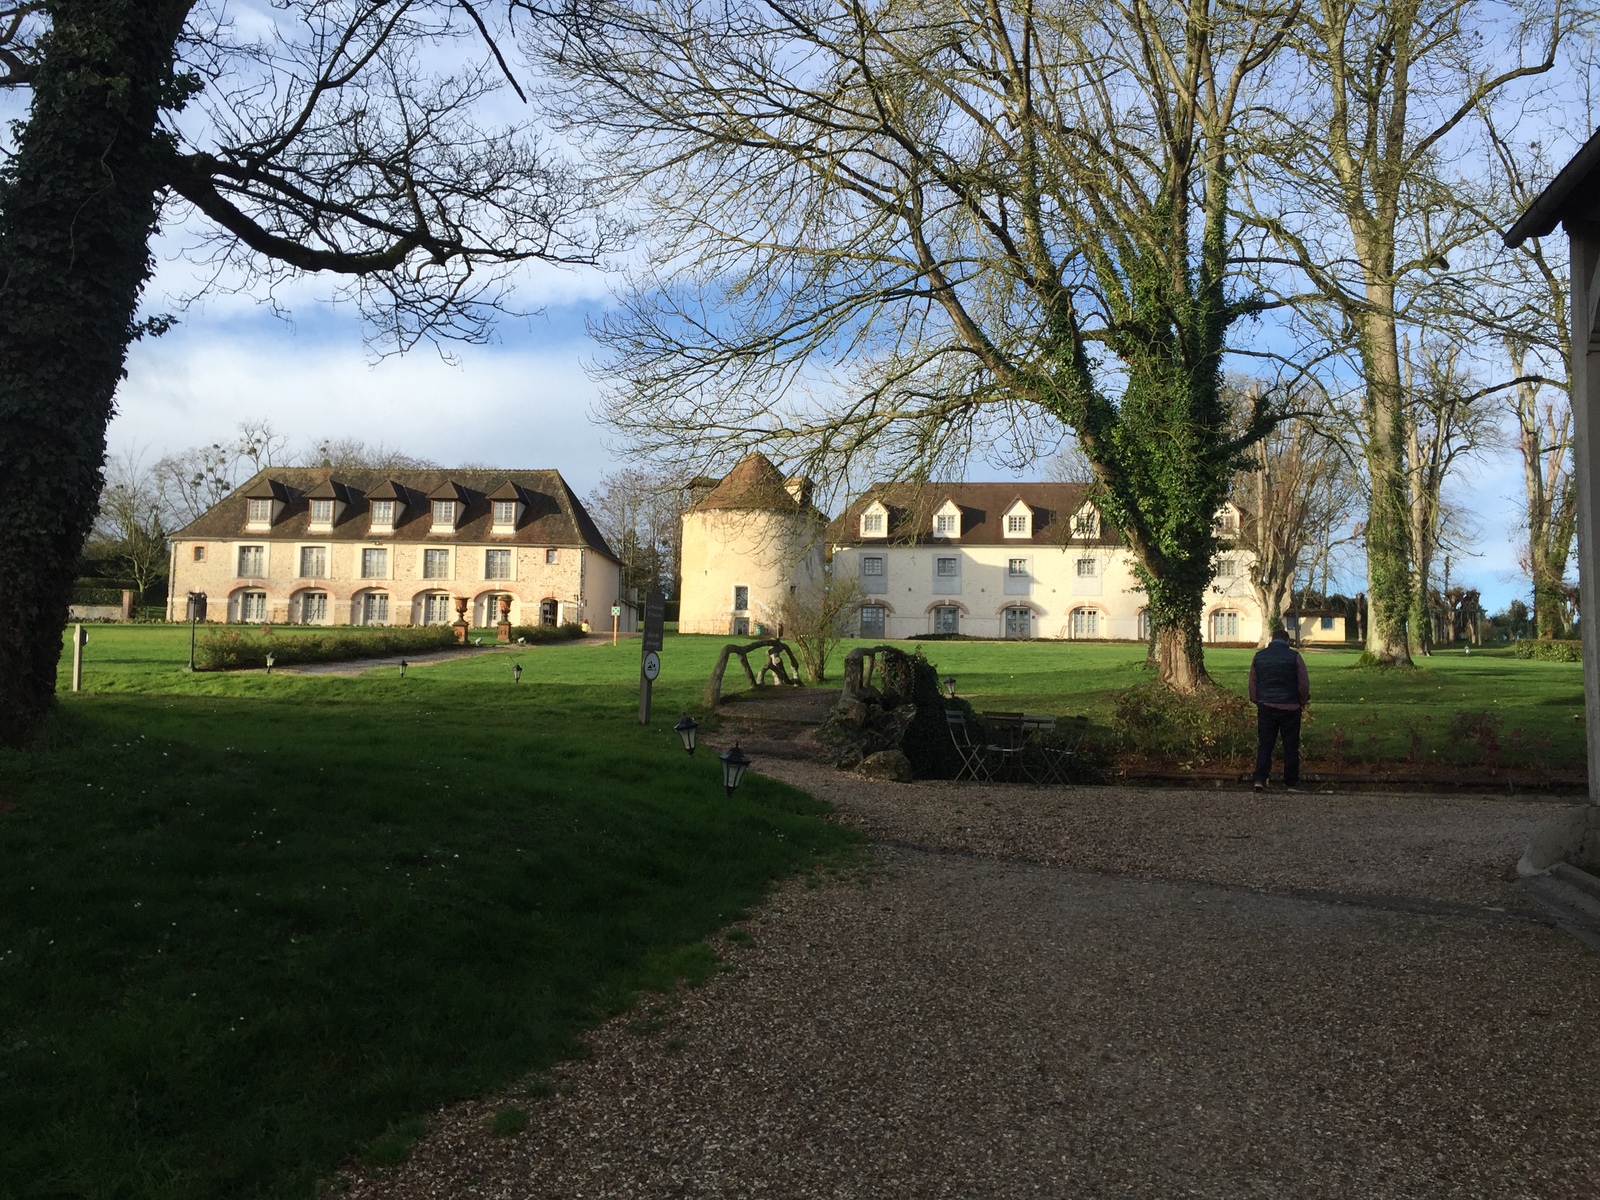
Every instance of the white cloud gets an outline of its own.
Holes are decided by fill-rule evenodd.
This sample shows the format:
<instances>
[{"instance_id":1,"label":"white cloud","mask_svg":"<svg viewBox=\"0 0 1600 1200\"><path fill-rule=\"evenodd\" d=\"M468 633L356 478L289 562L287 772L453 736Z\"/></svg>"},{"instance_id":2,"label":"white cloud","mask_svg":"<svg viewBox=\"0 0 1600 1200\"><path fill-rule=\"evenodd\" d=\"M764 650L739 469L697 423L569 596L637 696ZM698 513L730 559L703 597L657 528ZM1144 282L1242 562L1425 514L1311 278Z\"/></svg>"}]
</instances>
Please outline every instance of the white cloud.
<instances>
[{"instance_id":1,"label":"white cloud","mask_svg":"<svg viewBox=\"0 0 1600 1200\"><path fill-rule=\"evenodd\" d=\"M581 369L582 341L571 340L544 347L459 347L460 364L450 364L428 349L372 364L354 331L298 337L290 328L273 323L266 330L193 327L134 347L108 438L113 453L130 446L148 448L149 456L229 438L241 420L265 416L299 451L324 438L355 437L449 464L470 461L510 467L559 469L580 493L587 491L611 465L599 429L588 419L597 391Z\"/></svg>"}]
</instances>

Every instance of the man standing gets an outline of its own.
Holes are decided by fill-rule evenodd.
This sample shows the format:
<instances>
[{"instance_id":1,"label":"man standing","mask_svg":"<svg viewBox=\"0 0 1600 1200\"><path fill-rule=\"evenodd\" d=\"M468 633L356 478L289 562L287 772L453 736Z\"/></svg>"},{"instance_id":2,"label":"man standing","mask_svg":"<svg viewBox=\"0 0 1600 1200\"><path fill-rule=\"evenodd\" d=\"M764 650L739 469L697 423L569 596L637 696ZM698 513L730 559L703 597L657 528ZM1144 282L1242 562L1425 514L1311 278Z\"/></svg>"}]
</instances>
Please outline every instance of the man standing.
<instances>
[{"instance_id":1,"label":"man standing","mask_svg":"<svg viewBox=\"0 0 1600 1200\"><path fill-rule=\"evenodd\" d=\"M1269 776L1274 745L1281 734L1284 750L1284 780L1287 792L1301 793L1299 782L1299 746L1302 710L1309 703L1310 691L1307 670L1302 656L1290 646L1288 633L1281 628L1273 633L1270 643L1253 657L1249 678L1249 699L1258 705L1258 747L1253 781L1255 790L1264 790Z\"/></svg>"}]
</instances>

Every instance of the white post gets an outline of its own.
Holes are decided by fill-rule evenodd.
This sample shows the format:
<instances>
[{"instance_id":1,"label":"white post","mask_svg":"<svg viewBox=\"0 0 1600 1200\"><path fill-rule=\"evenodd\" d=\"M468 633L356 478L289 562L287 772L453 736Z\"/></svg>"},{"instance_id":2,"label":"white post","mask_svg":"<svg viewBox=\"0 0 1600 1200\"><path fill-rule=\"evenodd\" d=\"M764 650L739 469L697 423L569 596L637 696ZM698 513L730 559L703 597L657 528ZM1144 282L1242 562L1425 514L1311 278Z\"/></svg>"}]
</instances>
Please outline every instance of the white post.
<instances>
[{"instance_id":1,"label":"white post","mask_svg":"<svg viewBox=\"0 0 1600 1200\"><path fill-rule=\"evenodd\" d=\"M1600 225L1568 219L1564 223L1571 244L1571 405L1574 421L1574 459L1578 496L1577 529L1589 785L1590 805L1600 804L1600 514L1596 484L1600 477L1600 445L1596 441L1600 411L1600 331L1596 327L1596 309L1600 299Z\"/></svg>"},{"instance_id":2,"label":"white post","mask_svg":"<svg viewBox=\"0 0 1600 1200\"><path fill-rule=\"evenodd\" d=\"M71 690L75 693L81 690L83 650L85 639L82 623L75 623L73 627L73 661Z\"/></svg>"}]
</instances>

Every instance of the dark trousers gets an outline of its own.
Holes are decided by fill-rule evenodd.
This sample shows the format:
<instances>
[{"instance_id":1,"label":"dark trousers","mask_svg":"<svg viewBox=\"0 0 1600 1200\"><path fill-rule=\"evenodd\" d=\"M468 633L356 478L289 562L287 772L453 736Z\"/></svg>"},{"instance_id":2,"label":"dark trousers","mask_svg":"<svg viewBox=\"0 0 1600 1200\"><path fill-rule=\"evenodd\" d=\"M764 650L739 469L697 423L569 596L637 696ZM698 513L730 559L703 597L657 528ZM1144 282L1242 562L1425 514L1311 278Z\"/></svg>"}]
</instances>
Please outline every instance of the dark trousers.
<instances>
[{"instance_id":1,"label":"dark trousers","mask_svg":"<svg viewBox=\"0 0 1600 1200\"><path fill-rule=\"evenodd\" d=\"M1264 783L1269 777L1274 746L1281 734L1284 750L1284 782L1287 787L1299 786L1299 750L1302 714L1300 709L1280 709L1258 704L1258 746L1253 780Z\"/></svg>"}]
</instances>

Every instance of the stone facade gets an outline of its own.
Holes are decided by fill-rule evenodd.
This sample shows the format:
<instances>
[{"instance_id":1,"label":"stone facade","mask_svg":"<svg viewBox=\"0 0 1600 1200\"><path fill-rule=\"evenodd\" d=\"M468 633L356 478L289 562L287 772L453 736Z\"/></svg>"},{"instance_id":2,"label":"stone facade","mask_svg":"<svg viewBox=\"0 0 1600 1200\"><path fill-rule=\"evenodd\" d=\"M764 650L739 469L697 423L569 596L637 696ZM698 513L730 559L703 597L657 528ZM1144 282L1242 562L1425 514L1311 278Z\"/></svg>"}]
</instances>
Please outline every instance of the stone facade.
<instances>
[{"instance_id":1,"label":"stone facade","mask_svg":"<svg viewBox=\"0 0 1600 1200\"><path fill-rule=\"evenodd\" d=\"M556 624L589 620L596 630L610 629L610 608L621 601L620 566L580 503L554 471L472 472L388 472L281 469L261 473L173 538L169 619L184 620L187 593L205 592L210 622L409 625L454 623L457 599L467 600L467 618L476 628L496 624L499 596L509 596L512 624ZM634 628L634 606L623 602L623 630Z\"/></svg>"},{"instance_id":2,"label":"stone facade","mask_svg":"<svg viewBox=\"0 0 1600 1200\"><path fill-rule=\"evenodd\" d=\"M830 525L828 534L834 577L858 579L864 595L853 632L862 638L900 638L933 633L958 633L984 637L1143 641L1149 634L1144 602L1131 557L1114 530L1103 524L1084 484L931 484L873 488ZM1202 637L1209 643L1256 643L1263 620L1248 579L1249 555L1226 549L1218 558L1218 574L1206 595ZM1230 508L1217 515L1222 529L1237 528L1238 514Z\"/></svg>"}]
</instances>

